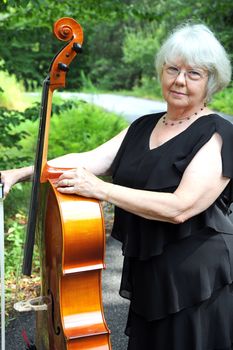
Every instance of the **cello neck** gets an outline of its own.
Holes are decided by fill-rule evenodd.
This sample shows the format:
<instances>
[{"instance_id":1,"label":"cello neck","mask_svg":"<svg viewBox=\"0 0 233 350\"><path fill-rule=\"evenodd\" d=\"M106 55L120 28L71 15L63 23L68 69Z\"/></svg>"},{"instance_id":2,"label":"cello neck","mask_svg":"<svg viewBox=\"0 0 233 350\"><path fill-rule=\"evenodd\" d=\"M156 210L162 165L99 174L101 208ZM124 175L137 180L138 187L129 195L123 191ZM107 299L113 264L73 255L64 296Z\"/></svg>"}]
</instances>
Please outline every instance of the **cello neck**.
<instances>
[{"instance_id":1,"label":"cello neck","mask_svg":"<svg viewBox=\"0 0 233 350\"><path fill-rule=\"evenodd\" d=\"M48 132L49 126L47 117L50 110L51 114L51 103L49 104L49 97L50 93L49 82L49 76L44 81L43 85L41 106L40 115L40 122L38 135L37 148L35 160L34 173L31 195L29 211L27 230L25 243L24 254L23 266L22 271L23 275L31 276L33 251L35 240L35 233L36 229L37 215L39 203L39 190L42 167L43 167L43 161L47 160L47 150L48 142L45 142L46 137L45 136Z\"/></svg>"},{"instance_id":2,"label":"cello neck","mask_svg":"<svg viewBox=\"0 0 233 350\"><path fill-rule=\"evenodd\" d=\"M43 89L41 107L41 126L40 128L41 140L39 140L41 144L40 146L40 150L41 152L39 157L40 169L38 169L40 176L41 182L44 182L48 179L43 179L43 173L47 163L48 155L48 149L50 122L51 116L52 102L53 92L50 86L51 85L47 85L47 80L46 78L44 82Z\"/></svg>"},{"instance_id":3,"label":"cello neck","mask_svg":"<svg viewBox=\"0 0 233 350\"><path fill-rule=\"evenodd\" d=\"M43 85L41 106L40 115L40 124L38 136L37 151L35 159L34 177L33 180L30 204L25 246L24 251L23 274L30 276L31 274L33 250L35 238L35 234L38 211L39 203L39 191L40 183L48 181L47 160L48 150L49 130L50 122L53 91L59 88L65 87L66 74L69 69L69 65L78 53L82 52L81 47L83 40L83 34L81 26L74 19L65 17L58 20L54 25L54 33L57 38L62 41L68 42L63 49L58 52L53 59L50 66L49 74L44 81Z\"/></svg>"}]
</instances>

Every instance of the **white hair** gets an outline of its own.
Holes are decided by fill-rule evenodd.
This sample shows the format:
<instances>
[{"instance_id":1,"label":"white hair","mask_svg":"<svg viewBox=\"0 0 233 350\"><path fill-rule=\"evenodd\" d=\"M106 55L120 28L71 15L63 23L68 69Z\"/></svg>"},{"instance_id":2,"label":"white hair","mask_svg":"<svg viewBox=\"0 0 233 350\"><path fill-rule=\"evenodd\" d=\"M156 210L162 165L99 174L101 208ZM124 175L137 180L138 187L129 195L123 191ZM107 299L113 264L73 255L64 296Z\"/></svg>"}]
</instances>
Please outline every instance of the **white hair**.
<instances>
[{"instance_id":1,"label":"white hair","mask_svg":"<svg viewBox=\"0 0 233 350\"><path fill-rule=\"evenodd\" d=\"M224 48L214 35L209 28L202 24L185 24L174 31L163 44L156 57L156 68L159 78L161 78L164 63L172 62L179 57L185 64L194 65L200 68L205 68L208 72L208 81L206 95L206 101L210 100L213 94L227 86L231 80L231 64L227 54Z\"/></svg>"}]
</instances>

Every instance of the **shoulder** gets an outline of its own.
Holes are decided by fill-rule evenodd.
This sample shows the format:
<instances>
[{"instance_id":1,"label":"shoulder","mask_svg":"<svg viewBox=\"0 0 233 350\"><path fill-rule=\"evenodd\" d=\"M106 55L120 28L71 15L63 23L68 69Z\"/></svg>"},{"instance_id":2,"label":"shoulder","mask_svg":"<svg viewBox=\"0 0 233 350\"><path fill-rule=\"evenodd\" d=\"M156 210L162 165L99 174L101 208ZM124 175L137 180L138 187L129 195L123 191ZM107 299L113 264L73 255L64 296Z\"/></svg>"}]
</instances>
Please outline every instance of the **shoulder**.
<instances>
[{"instance_id":1,"label":"shoulder","mask_svg":"<svg viewBox=\"0 0 233 350\"><path fill-rule=\"evenodd\" d=\"M216 132L231 134L233 135L233 123L232 125L233 119L232 117L232 121L232 122L221 116L218 114L213 113L213 114L203 117L204 118L206 117L205 122L205 123L210 125L214 125L216 129Z\"/></svg>"},{"instance_id":2,"label":"shoulder","mask_svg":"<svg viewBox=\"0 0 233 350\"><path fill-rule=\"evenodd\" d=\"M233 123L225 118L224 118L218 114L214 113L212 113L202 117L197 120L196 125L195 124L193 130L193 135L190 135L191 139L195 138L199 138L206 139L206 141L216 133L220 135L223 140L228 140L232 142L233 138ZM233 117L232 120L233 122Z\"/></svg>"},{"instance_id":3,"label":"shoulder","mask_svg":"<svg viewBox=\"0 0 233 350\"><path fill-rule=\"evenodd\" d=\"M233 144L233 124L229 121L222 117L214 113L213 117L213 121L215 124L215 132L219 135L221 136L222 146L221 152L223 171L223 176L231 178L233 178L233 164L232 160ZM233 192L233 187L232 190Z\"/></svg>"}]
</instances>

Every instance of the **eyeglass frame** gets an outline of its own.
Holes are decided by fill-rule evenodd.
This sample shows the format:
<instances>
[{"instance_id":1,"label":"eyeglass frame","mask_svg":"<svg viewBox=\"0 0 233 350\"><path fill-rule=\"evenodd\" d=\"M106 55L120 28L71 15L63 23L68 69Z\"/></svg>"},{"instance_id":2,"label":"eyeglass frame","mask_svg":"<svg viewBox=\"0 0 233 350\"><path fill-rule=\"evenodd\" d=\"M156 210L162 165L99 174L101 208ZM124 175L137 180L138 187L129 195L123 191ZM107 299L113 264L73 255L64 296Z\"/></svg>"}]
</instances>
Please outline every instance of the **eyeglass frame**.
<instances>
[{"instance_id":1,"label":"eyeglass frame","mask_svg":"<svg viewBox=\"0 0 233 350\"><path fill-rule=\"evenodd\" d=\"M168 64L164 64L164 69L167 75L177 78L181 73L182 72L184 73L184 77L190 81L199 81L203 79L204 79L204 77L208 76L208 72L200 72L199 69L195 68L191 68L187 70L183 70L176 66L177 65ZM192 72L199 74L199 77L198 75L196 79L194 75L193 77L189 75ZM172 69L175 71L170 71L169 73L168 69Z\"/></svg>"}]
</instances>

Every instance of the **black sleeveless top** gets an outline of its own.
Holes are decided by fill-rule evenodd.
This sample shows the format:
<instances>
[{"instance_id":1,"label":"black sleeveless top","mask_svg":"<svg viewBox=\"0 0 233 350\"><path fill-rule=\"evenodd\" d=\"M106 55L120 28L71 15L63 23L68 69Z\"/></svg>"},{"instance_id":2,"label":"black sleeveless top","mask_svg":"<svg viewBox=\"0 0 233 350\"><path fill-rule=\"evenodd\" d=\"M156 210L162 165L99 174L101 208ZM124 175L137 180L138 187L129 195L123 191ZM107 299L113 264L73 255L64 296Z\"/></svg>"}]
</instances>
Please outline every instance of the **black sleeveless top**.
<instances>
[{"instance_id":1,"label":"black sleeveless top","mask_svg":"<svg viewBox=\"0 0 233 350\"><path fill-rule=\"evenodd\" d=\"M222 175L231 179L224 191L208 209L181 224L176 224L146 219L116 207L112 236L122 242L122 248L125 258L120 294L131 299L131 307L138 313L149 320L157 319L208 298L217 287L233 282L233 223L230 218L230 206L233 201L233 125L218 115L212 114L201 117L195 121L186 129L160 146L153 149L149 148L149 140L153 129L163 113L142 116L131 124L112 165L113 183L137 189L166 192L174 192L180 182L185 169L198 151L216 132L222 137L223 143L221 152L222 160ZM184 259L186 263L185 268L181 266L180 259Z\"/></svg>"},{"instance_id":2,"label":"black sleeveless top","mask_svg":"<svg viewBox=\"0 0 233 350\"><path fill-rule=\"evenodd\" d=\"M222 167L223 176L233 178L233 126L230 122L215 114L207 115L196 120L185 130L160 146L153 149L149 149L149 141L153 128L164 113L158 113L144 116L136 120L130 127L126 136L112 165L113 183L137 189L167 192L174 192L180 182L185 169L198 151L216 132L220 134L223 141L222 152ZM208 226L217 231L233 234L233 223L229 218L230 211L229 207L233 200L233 186L231 180L227 187L213 205L204 212L179 225L146 219L127 212L119 208L115 208L115 219L112 232L112 236L122 242L124 255L137 257L144 259L161 253L165 245L174 240L185 238L201 227Z\"/></svg>"}]
</instances>

